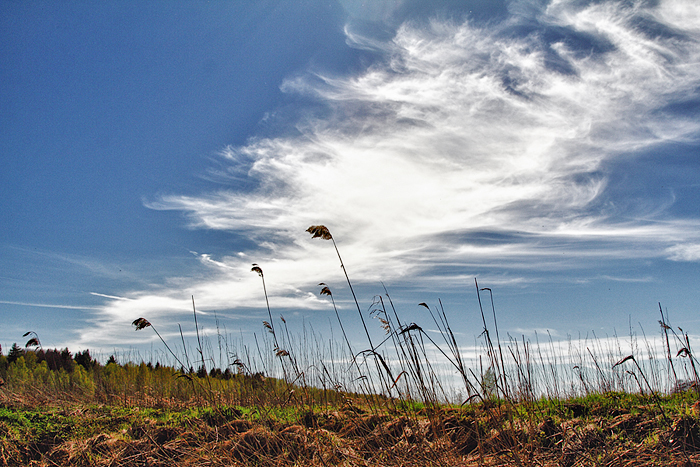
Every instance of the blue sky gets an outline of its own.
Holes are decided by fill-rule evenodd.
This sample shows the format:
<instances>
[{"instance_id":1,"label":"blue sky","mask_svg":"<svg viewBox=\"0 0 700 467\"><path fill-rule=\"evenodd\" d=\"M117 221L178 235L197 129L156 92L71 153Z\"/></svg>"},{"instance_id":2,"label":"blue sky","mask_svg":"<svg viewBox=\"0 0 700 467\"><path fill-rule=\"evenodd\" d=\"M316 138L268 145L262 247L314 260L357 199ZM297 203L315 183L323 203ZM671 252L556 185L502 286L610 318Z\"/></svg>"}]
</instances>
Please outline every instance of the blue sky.
<instances>
[{"instance_id":1,"label":"blue sky","mask_svg":"<svg viewBox=\"0 0 700 467\"><path fill-rule=\"evenodd\" d=\"M151 333L135 333L130 322L143 315L170 339L179 338L177 323L191 336L191 295L195 297L205 333L215 335L214 313L226 330L249 341L267 316L260 278L249 270L254 262L263 267L274 318L283 313L293 332L307 325L328 339L333 314L317 283L328 283L358 343L362 332L332 246L304 232L310 224L325 224L332 231L365 311L385 284L405 321L428 322L419 302L442 303L469 345L481 331L474 284L492 288L502 334L533 336L535 330L563 339L569 334L625 335L631 326L657 335L658 301L668 310L672 323L700 334L700 7L693 1L388 1L366 2L348 0L289 2L3 2L0 8L0 108L0 314L0 342L5 350L32 329L47 347L88 348L103 354L158 345Z\"/></svg>"}]
</instances>

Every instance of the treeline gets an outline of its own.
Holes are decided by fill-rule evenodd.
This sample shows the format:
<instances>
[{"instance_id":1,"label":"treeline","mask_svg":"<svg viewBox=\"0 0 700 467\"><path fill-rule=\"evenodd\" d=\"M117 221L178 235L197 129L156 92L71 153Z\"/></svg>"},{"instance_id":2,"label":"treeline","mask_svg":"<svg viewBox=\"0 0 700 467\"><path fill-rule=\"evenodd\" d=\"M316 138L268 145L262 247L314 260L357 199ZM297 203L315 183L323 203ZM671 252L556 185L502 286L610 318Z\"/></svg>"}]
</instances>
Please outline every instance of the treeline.
<instances>
[{"instance_id":1,"label":"treeline","mask_svg":"<svg viewBox=\"0 0 700 467\"><path fill-rule=\"evenodd\" d=\"M274 403L289 396L292 387L282 381L274 378L267 378L260 373L247 374L242 367L221 369L217 368L207 369L203 363L197 370L191 367L187 369L149 362L131 362L119 363L113 354L104 364L96 359L86 350L73 354L67 349L31 349L14 344L6 356L0 347L0 397L15 403L40 404L44 401L73 401L158 407L186 403L195 399L216 404L252 405ZM318 393L314 395L329 398Z\"/></svg>"},{"instance_id":2,"label":"treeline","mask_svg":"<svg viewBox=\"0 0 700 467\"><path fill-rule=\"evenodd\" d=\"M85 350L74 355L66 348L61 350L55 349L43 350L45 349L33 350L24 349L14 342L7 356L2 355L2 350L0 346L0 374L8 369L9 365L15 362L22 357L34 363L40 364L45 361L49 370L56 371L62 369L67 372L71 372L75 369L75 365L81 365L86 371L100 364L90 354L89 350ZM114 357L110 357L115 361Z\"/></svg>"},{"instance_id":3,"label":"treeline","mask_svg":"<svg viewBox=\"0 0 700 467\"><path fill-rule=\"evenodd\" d=\"M60 349L42 349L34 350L21 347L15 342L6 357L3 353L0 345L0 375L4 376L3 371L7 371L9 366L23 356L26 364L40 364L45 361L49 370L56 371L63 369L67 372L72 372L78 364L88 371L103 365L97 360L92 357L89 350L85 350L73 355L68 348ZM188 369L181 368L177 371L183 374L194 375L200 378L211 377L227 380L234 378L236 374L229 368L224 369L216 368L207 369L204 365L200 365L196 371L193 366ZM159 369L162 365L157 361L155 365L151 362L146 362L146 366L152 370ZM118 364L117 358L112 354L107 361L106 365L113 364Z\"/></svg>"}]
</instances>

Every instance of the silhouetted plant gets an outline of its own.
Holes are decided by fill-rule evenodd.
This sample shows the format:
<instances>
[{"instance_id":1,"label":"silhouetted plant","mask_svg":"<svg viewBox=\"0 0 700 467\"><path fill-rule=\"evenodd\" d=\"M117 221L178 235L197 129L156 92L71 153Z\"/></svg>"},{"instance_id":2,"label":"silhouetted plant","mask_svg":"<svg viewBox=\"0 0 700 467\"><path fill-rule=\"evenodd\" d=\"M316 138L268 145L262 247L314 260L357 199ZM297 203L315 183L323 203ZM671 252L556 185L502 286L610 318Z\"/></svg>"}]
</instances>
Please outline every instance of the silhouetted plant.
<instances>
[{"instance_id":1,"label":"silhouetted plant","mask_svg":"<svg viewBox=\"0 0 700 467\"><path fill-rule=\"evenodd\" d=\"M350 280L346 269L334 239L327 227L323 225L311 225L306 231L312 235L312 238L320 238L324 240L331 240L340 262L340 264L345 276L354 300L367 337L372 351L375 350L363 316L355 293Z\"/></svg>"},{"instance_id":2,"label":"silhouetted plant","mask_svg":"<svg viewBox=\"0 0 700 467\"><path fill-rule=\"evenodd\" d=\"M23 334L23 337L32 336L27 342L25 345L25 348L33 347L37 347L41 348L41 344L37 333L33 331L28 331Z\"/></svg>"},{"instance_id":3,"label":"silhouetted plant","mask_svg":"<svg viewBox=\"0 0 700 467\"><path fill-rule=\"evenodd\" d=\"M132 324L135 328L136 332L137 331L144 329L148 327L152 328L153 330L169 352L175 359L182 368L187 368L184 364L173 351L157 330L149 321L142 317L133 321Z\"/></svg>"},{"instance_id":4,"label":"silhouetted plant","mask_svg":"<svg viewBox=\"0 0 700 467\"><path fill-rule=\"evenodd\" d=\"M265 280L263 271L259 265L255 263L253 263L251 271L257 273L261 278L263 286L264 294L266 300L266 304L269 318L269 321L264 321L263 323L268 330L269 330L273 337L275 348L275 350L279 350L279 345L275 331L274 324L271 313L271 309L269 304L269 300L266 288Z\"/></svg>"}]
</instances>

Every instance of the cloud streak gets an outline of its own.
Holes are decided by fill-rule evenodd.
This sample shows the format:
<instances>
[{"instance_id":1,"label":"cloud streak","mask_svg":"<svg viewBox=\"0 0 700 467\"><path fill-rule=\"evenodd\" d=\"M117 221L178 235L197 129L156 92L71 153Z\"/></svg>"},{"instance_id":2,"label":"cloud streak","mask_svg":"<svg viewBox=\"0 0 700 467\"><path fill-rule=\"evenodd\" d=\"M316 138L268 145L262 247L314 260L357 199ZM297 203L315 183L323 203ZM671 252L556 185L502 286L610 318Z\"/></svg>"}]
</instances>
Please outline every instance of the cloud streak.
<instances>
[{"instance_id":1,"label":"cloud streak","mask_svg":"<svg viewBox=\"0 0 700 467\"><path fill-rule=\"evenodd\" d=\"M26 302L12 301L0 300L0 303L4 304L24 306L30 307L45 308L70 309L68 310L100 310L103 308L96 306L83 306L67 305L47 304Z\"/></svg>"},{"instance_id":2,"label":"cloud streak","mask_svg":"<svg viewBox=\"0 0 700 467\"><path fill-rule=\"evenodd\" d=\"M441 276L436 270L446 264L458 267L481 265L516 271L548 262L553 270L582 267L604 259L665 258L677 261L700 261L698 218L674 218L662 207L631 215L609 197L610 166L672 143L698 143L699 121L669 109L696 98L700 84L699 7L692 1L662 1L652 7L643 2L583 2L553 1L543 9L526 2L514 2L509 19L496 26L435 20L401 25L391 41L381 41L346 31L349 46L372 50L382 58L356 76L331 76L311 71L288 79L281 89L315 100L324 107L293 122L295 135L252 139L244 146L228 148L221 153L233 182L245 172L253 190L230 188L198 195L168 195L147 204L154 209L184 211L193 228L236 232L252 240L258 248L215 259L205 253L199 257L209 276L193 283L179 278L161 290L138 293L105 306L105 316L133 316L136 309L160 313L179 308L173 298L184 291L202 298L203 308L260 306L258 277L250 273L250 263L259 262L275 286L271 300L278 306L318 308L327 305L308 292L308 284L341 277L333 250L303 233L310 224L328 225L357 281L391 280L417 283Z\"/></svg>"}]
</instances>

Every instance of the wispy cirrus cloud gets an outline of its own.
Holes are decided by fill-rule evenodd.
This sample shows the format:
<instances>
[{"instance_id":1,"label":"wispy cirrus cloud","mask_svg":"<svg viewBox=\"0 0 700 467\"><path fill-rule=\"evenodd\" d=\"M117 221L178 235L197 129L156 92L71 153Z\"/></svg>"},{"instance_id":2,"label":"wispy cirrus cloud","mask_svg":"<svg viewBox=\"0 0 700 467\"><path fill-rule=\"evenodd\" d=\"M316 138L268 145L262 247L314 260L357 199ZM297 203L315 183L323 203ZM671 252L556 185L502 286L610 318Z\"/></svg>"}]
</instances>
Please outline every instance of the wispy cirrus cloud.
<instances>
[{"instance_id":1,"label":"wispy cirrus cloud","mask_svg":"<svg viewBox=\"0 0 700 467\"><path fill-rule=\"evenodd\" d=\"M382 57L358 75L332 76L311 71L288 79L281 89L317 100L324 108L293 121L294 135L252 139L244 146L227 148L221 154L235 182L244 171L249 189L226 188L198 195L170 194L147 204L154 209L184 211L194 228L231 231L248 237L257 247L214 260L206 254L200 256L210 275L195 281L179 278L160 290L133 294L132 300L108 303L105 314L121 315L142 305L153 311L171 309L174 290L203 296L205 306L252 306L260 297L249 263L258 262L278 284L271 300L283 306L308 307L323 306L303 286L341 274L332 250L323 250L303 232L308 225L322 223L331 229L358 280L430 280L438 265L486 265L516 271L534 263L562 270L604 260L653 257L697 262L700 218L676 218L657 206L632 215L613 199L607 199L611 166L672 143L698 143L700 122L670 108L697 99L700 82L700 8L693 1L629 2L583 2L553 1L543 8L528 2L513 2L509 19L495 26L435 20L401 25L390 42L366 38L347 30L348 45L373 50ZM523 278L507 277L504 281L515 284Z\"/></svg>"},{"instance_id":2,"label":"wispy cirrus cloud","mask_svg":"<svg viewBox=\"0 0 700 467\"><path fill-rule=\"evenodd\" d=\"M54 308L58 309L79 310L100 310L103 308L96 306L79 306L73 305L51 304L40 303L26 302L12 301L0 300L0 303L5 304L24 306L30 307L41 308Z\"/></svg>"},{"instance_id":3,"label":"wispy cirrus cloud","mask_svg":"<svg viewBox=\"0 0 700 467\"><path fill-rule=\"evenodd\" d=\"M106 298L114 300L130 300L129 298L116 296L105 294L94 292L90 292L90 295Z\"/></svg>"}]
</instances>

